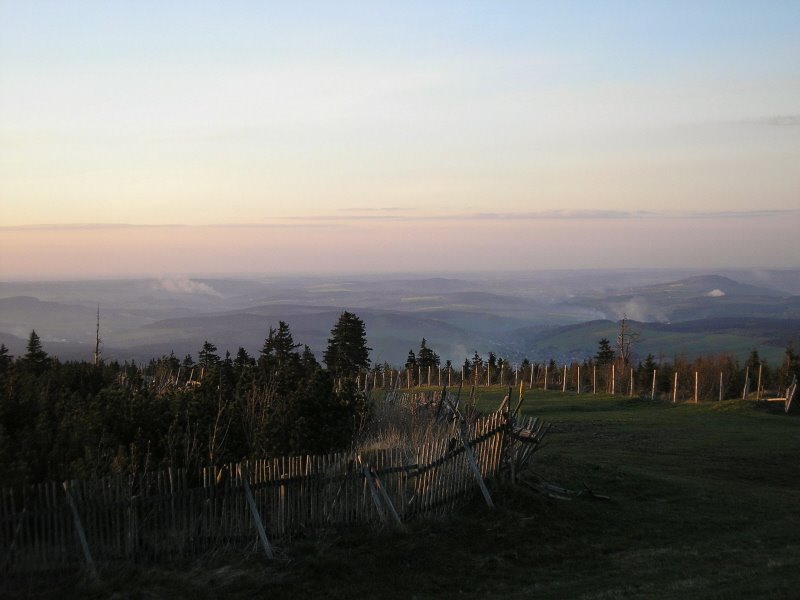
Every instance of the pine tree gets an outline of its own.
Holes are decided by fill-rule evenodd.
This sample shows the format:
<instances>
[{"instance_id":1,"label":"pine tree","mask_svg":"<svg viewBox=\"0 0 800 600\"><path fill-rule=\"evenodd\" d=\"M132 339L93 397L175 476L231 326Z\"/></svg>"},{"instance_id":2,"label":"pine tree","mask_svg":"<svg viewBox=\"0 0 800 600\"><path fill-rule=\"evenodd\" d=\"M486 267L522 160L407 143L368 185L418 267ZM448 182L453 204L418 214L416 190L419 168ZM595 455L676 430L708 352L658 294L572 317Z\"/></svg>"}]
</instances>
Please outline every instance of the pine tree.
<instances>
[{"instance_id":1,"label":"pine tree","mask_svg":"<svg viewBox=\"0 0 800 600\"><path fill-rule=\"evenodd\" d=\"M0 373L6 372L12 363L12 357L8 354L8 349L4 344L0 344Z\"/></svg>"},{"instance_id":2,"label":"pine tree","mask_svg":"<svg viewBox=\"0 0 800 600\"><path fill-rule=\"evenodd\" d=\"M610 345L610 341L604 337L599 342L598 351L595 357L596 363L599 365L607 365L612 363L615 357L615 353Z\"/></svg>"},{"instance_id":3,"label":"pine tree","mask_svg":"<svg viewBox=\"0 0 800 600\"><path fill-rule=\"evenodd\" d=\"M360 370L368 369L370 364L369 353L371 348L367 347L366 335L364 322L354 314L345 311L340 316L337 322L331 331L331 336L328 340L328 346L323 355L323 359L330 371L337 377L355 377Z\"/></svg>"},{"instance_id":4,"label":"pine tree","mask_svg":"<svg viewBox=\"0 0 800 600\"><path fill-rule=\"evenodd\" d=\"M434 351L427 346L427 342L425 338L422 339L419 351L417 355L417 364L425 373L429 367L433 369L438 367L440 363L440 358Z\"/></svg>"},{"instance_id":5,"label":"pine tree","mask_svg":"<svg viewBox=\"0 0 800 600\"><path fill-rule=\"evenodd\" d=\"M270 328L258 361L262 371L262 375L285 391L295 387L301 375L300 356L296 351L300 344L295 344L287 322L279 321L278 329Z\"/></svg>"},{"instance_id":6,"label":"pine tree","mask_svg":"<svg viewBox=\"0 0 800 600\"><path fill-rule=\"evenodd\" d=\"M214 367L220 363L220 358L218 354L216 354L217 348L215 345L205 340L202 348L198 354L199 365L207 369Z\"/></svg>"},{"instance_id":7,"label":"pine tree","mask_svg":"<svg viewBox=\"0 0 800 600\"><path fill-rule=\"evenodd\" d=\"M43 349L40 338L36 332L32 329L26 348L27 351L23 358L24 363L35 372L40 372L45 369L49 361L48 355Z\"/></svg>"}]
</instances>

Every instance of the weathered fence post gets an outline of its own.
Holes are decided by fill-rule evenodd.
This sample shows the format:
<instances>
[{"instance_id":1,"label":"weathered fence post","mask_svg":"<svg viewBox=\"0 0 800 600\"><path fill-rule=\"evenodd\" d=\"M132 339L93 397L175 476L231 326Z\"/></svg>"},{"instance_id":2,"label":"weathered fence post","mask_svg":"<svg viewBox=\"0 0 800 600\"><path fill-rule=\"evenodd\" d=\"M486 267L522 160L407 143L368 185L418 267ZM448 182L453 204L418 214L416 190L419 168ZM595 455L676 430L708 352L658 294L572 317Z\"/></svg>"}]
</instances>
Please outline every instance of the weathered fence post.
<instances>
[{"instance_id":1,"label":"weathered fence post","mask_svg":"<svg viewBox=\"0 0 800 600\"><path fill-rule=\"evenodd\" d=\"M763 363L759 363L759 367L757 387L756 400L758 401L762 400L761 399L762 375Z\"/></svg>"},{"instance_id":2,"label":"weathered fence post","mask_svg":"<svg viewBox=\"0 0 800 600\"><path fill-rule=\"evenodd\" d=\"M273 551L265 531L262 520L254 499L249 483L249 470L246 464L239 464L239 473L242 480L246 499L254 522L257 530L262 547L268 559L272 560L274 557Z\"/></svg>"},{"instance_id":3,"label":"weathered fence post","mask_svg":"<svg viewBox=\"0 0 800 600\"><path fill-rule=\"evenodd\" d=\"M69 485L68 481L64 481L62 485L65 491L67 501L72 513L76 533L80 543L89 572L93 578L97 578L97 573L95 564L91 554L87 539L83 528L77 506L69 490Z\"/></svg>"},{"instance_id":4,"label":"weathered fence post","mask_svg":"<svg viewBox=\"0 0 800 600\"><path fill-rule=\"evenodd\" d=\"M673 403L676 403L677 399L677 391L678 373L676 369L674 376L673 393Z\"/></svg>"},{"instance_id":5,"label":"weathered fence post","mask_svg":"<svg viewBox=\"0 0 800 600\"><path fill-rule=\"evenodd\" d=\"M653 371L652 385L651 388L651 400L654 400L655 391L656 383L656 375L657 371L655 368Z\"/></svg>"},{"instance_id":6,"label":"weathered fence post","mask_svg":"<svg viewBox=\"0 0 800 600\"><path fill-rule=\"evenodd\" d=\"M484 481L468 439L468 435L465 435L466 425L462 420L461 428L460 426L459 431L462 443L465 449L465 453L470 467L476 480L478 483L484 498L487 504L490 508L494 508L493 501Z\"/></svg>"}]
</instances>

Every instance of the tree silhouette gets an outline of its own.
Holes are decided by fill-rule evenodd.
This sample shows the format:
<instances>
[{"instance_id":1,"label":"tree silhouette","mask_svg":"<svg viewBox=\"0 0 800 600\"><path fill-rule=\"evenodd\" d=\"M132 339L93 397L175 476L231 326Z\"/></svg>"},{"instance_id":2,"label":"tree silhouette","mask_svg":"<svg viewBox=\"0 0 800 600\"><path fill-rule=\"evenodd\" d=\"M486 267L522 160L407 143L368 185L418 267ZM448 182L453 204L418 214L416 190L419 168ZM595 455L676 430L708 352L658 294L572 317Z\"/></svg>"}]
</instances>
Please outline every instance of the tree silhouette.
<instances>
[{"instance_id":1,"label":"tree silhouette","mask_svg":"<svg viewBox=\"0 0 800 600\"><path fill-rule=\"evenodd\" d=\"M328 340L328 346L323 355L323 359L330 371L337 377L355 377L359 370L369 368L370 361L369 354L371 348L367 347L366 334L364 322L353 313L345 311L340 316L337 322L331 331L331 336Z\"/></svg>"}]
</instances>

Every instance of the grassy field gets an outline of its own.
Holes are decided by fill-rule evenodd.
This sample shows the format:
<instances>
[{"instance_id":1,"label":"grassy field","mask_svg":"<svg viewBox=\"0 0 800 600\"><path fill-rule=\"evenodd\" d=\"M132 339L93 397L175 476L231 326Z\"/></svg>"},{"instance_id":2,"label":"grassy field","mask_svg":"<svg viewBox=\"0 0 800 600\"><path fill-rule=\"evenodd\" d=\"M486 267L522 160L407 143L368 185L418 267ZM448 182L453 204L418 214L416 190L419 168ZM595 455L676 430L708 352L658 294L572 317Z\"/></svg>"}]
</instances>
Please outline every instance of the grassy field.
<instances>
[{"instance_id":1,"label":"grassy field","mask_svg":"<svg viewBox=\"0 0 800 600\"><path fill-rule=\"evenodd\" d=\"M147 569L107 575L102 584L76 590L76 596L131 598L181 597L204 598L505 598L796 598L800 592L800 418L740 401L695 405L671 405L646 400L540 392L529 396L523 410L553 423L548 446L537 455L528 478L536 477L573 489L589 488L612 499L606 501L584 497L568 501L547 498L519 485L495 484L492 491L498 507L491 511L477 498L466 510L447 519L412 523L407 534L388 531L378 533L364 529L336 532L321 540L301 540L283 549L283 559L267 566L257 558L233 563L218 560L179 569ZM488 411L498 404L502 391L483 392L478 406Z\"/></svg>"}]
</instances>

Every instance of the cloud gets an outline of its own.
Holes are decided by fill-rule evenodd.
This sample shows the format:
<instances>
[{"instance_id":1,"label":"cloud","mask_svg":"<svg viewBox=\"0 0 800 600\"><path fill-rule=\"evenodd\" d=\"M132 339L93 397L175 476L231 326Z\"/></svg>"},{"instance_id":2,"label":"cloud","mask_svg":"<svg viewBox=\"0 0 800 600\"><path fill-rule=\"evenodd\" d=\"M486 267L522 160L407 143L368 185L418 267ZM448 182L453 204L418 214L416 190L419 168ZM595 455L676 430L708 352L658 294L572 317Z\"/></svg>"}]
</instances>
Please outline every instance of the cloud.
<instances>
[{"instance_id":1,"label":"cloud","mask_svg":"<svg viewBox=\"0 0 800 600\"><path fill-rule=\"evenodd\" d=\"M800 209L761 209L741 211L670 211L576 210L515 211L503 212L451 213L398 215L370 214L356 214L346 215L326 214L286 217L288 221L301 222L389 221L429 222L444 221L509 221L570 220L624 220L683 219L747 219L763 217L774 217L800 215Z\"/></svg>"},{"instance_id":2,"label":"cloud","mask_svg":"<svg viewBox=\"0 0 800 600\"><path fill-rule=\"evenodd\" d=\"M776 127L796 127L800 126L800 115L797 114L793 115L778 115L770 117L766 117L758 120L758 123Z\"/></svg>"},{"instance_id":3,"label":"cloud","mask_svg":"<svg viewBox=\"0 0 800 600\"><path fill-rule=\"evenodd\" d=\"M157 289L161 289L171 293L208 295L211 296L221 297L221 294L212 287L207 284L183 277L176 277L172 278L163 278L159 279L156 285Z\"/></svg>"},{"instance_id":4,"label":"cloud","mask_svg":"<svg viewBox=\"0 0 800 600\"><path fill-rule=\"evenodd\" d=\"M513 211L504 212L438 213L392 214L396 212L411 210L392 207L384 209L366 209L376 211L372 214L358 214L355 208L353 214L323 214L280 217L268 222L203 224L134 224L112 223L44 224L0 226L0 231L84 231L114 229L176 228L191 229L255 229L330 228L344 227L349 223L362 221L402 223L407 222L419 223L456 222L483 222L560 221L636 221L665 219L684 220L706 219L718 220L786 218L800 216L800 209L763 209L736 211L679 211L573 210Z\"/></svg>"}]
</instances>

